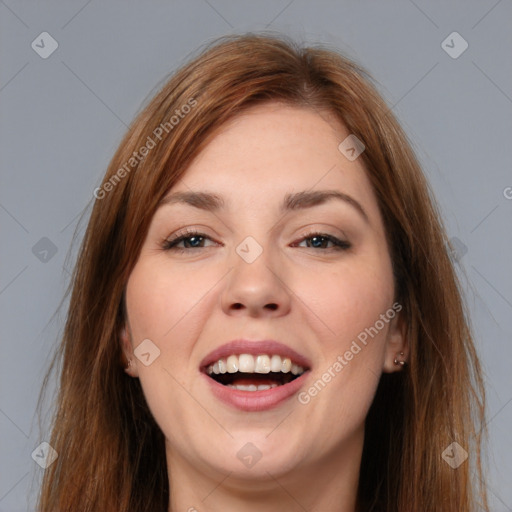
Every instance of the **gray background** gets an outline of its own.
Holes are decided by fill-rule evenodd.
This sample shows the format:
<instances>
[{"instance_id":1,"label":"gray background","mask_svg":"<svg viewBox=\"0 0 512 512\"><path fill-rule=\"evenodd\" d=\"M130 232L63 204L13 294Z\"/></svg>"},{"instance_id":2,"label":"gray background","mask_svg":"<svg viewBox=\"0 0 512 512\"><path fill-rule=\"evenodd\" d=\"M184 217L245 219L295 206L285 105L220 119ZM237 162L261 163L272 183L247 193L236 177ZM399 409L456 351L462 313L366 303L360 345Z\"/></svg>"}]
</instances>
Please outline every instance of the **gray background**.
<instances>
[{"instance_id":1,"label":"gray background","mask_svg":"<svg viewBox=\"0 0 512 512\"><path fill-rule=\"evenodd\" d=\"M510 0L442 2L438 1L280 1L240 2L224 0L162 1L71 1L47 2L0 0L0 148L1 162L0 217L2 240L0 248L0 301L2 340L0 359L0 512L33 510L35 491L43 471L30 455L45 438L39 435L34 409L49 356L63 328L66 305L55 315L69 279L75 249L70 250L74 231L83 232L80 214L88 215L93 192L125 130L143 102L167 76L199 46L217 36L251 30L279 30L302 40L332 44L367 68L381 85L381 90L410 135L439 202L450 237L457 237L455 259L467 293L467 300L484 368L488 395L490 497L493 511L512 511L512 443L509 438L512 419L511 355L512 275L510 270L512 201L512 148L512 4ZM44 60L30 46L46 30L60 45L50 57ZM440 44L456 30L470 45L458 58L452 58ZM457 51L460 42L449 43ZM51 399L44 403L48 412Z\"/></svg>"}]
</instances>

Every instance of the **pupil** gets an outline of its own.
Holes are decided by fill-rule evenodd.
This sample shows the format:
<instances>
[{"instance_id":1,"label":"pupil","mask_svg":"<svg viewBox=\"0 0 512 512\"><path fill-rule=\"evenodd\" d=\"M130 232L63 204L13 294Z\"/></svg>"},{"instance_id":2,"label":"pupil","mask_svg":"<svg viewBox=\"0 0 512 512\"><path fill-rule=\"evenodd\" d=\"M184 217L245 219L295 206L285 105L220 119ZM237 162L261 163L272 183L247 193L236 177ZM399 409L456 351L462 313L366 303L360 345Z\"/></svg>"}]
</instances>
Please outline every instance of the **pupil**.
<instances>
[{"instance_id":1,"label":"pupil","mask_svg":"<svg viewBox=\"0 0 512 512\"><path fill-rule=\"evenodd\" d=\"M193 247L197 247L199 245L190 242L191 241L195 240L200 243L202 237L194 236L193 237L189 237L189 243L188 241L187 243Z\"/></svg>"},{"instance_id":2,"label":"pupil","mask_svg":"<svg viewBox=\"0 0 512 512\"><path fill-rule=\"evenodd\" d=\"M314 247L318 247L322 245L322 240L320 240L324 237L320 237L316 236L311 238L312 242L312 244ZM320 243L317 243L318 242Z\"/></svg>"}]
</instances>

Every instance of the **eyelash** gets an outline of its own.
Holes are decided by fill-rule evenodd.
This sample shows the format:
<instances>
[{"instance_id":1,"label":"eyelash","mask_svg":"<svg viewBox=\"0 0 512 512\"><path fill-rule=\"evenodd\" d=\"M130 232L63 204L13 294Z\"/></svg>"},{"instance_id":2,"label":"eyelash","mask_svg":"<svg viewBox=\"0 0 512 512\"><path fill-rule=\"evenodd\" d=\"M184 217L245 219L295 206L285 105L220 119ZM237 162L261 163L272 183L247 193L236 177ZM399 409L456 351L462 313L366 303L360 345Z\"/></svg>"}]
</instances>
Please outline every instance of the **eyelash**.
<instances>
[{"instance_id":1,"label":"eyelash","mask_svg":"<svg viewBox=\"0 0 512 512\"><path fill-rule=\"evenodd\" d=\"M192 230L186 230L186 231L179 233L174 237L170 239L164 239L161 244L163 251L173 251L183 253L191 250L204 248L205 247L189 248L179 248L175 246L181 242L193 237L202 237L200 238L211 240L211 238L200 232ZM338 238L328 234L319 232L313 232L311 233L306 233L301 236L299 243L316 237L325 239L329 242L333 243L335 247L321 249L326 252L335 251L345 251L351 248L353 246L350 242L338 239ZM315 247L307 247L311 249Z\"/></svg>"}]
</instances>

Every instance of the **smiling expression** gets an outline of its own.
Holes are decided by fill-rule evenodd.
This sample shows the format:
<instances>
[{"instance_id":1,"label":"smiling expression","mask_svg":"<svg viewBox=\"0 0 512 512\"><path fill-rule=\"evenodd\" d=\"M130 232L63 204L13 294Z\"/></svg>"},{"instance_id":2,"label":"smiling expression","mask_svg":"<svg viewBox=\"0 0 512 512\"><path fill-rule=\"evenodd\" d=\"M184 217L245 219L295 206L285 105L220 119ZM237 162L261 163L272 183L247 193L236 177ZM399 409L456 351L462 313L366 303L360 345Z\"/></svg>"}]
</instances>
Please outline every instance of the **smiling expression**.
<instances>
[{"instance_id":1,"label":"smiling expression","mask_svg":"<svg viewBox=\"0 0 512 512\"><path fill-rule=\"evenodd\" d=\"M166 438L167 457L172 465L186 464L210 474L232 472L242 478L263 478L267 472L284 475L290 469L326 467L344 458L360 456L364 422L382 372L395 370L391 361L404 346L397 314L305 405L296 396L313 385L350 347L359 334L372 325L391 307L395 299L392 265L381 215L361 158L349 162L337 147L349 134L341 123L330 114L274 103L254 107L225 124L163 199L153 218L139 257L129 278L126 291L127 325L121 336L127 357L146 338L159 349L160 354L148 367L135 357L130 375L139 378L150 409ZM262 459L251 469L240 463L239 450L249 442L258 449Z\"/></svg>"}]
</instances>

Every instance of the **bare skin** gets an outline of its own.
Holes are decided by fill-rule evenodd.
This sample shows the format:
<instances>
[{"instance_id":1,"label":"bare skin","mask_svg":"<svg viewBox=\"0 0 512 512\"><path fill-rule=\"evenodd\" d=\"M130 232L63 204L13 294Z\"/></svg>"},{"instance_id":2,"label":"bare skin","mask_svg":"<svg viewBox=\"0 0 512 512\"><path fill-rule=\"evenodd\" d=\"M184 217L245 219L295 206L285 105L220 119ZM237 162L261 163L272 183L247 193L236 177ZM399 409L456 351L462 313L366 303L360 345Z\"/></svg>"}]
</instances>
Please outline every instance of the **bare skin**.
<instances>
[{"instance_id":1,"label":"bare skin","mask_svg":"<svg viewBox=\"0 0 512 512\"><path fill-rule=\"evenodd\" d=\"M395 302L391 259L377 202L360 158L350 162L337 148L350 133L330 115L274 103L255 107L223 126L170 192L208 191L223 197L226 207L213 213L182 203L165 204L156 211L139 258L128 280L126 297L128 321L121 335L125 355L133 360L129 373L140 380L150 409L166 438L166 453L171 492L169 512L266 511L354 512L364 436L364 423L382 373L401 369L393 362L399 352L409 355L400 314L387 315ZM274 339L287 345L311 360L311 370L299 392L269 410L245 412L216 398L199 369L201 360L214 349L235 338L251 340ZM286 193L332 190L348 195L360 205L364 213L348 201L333 199L318 205L282 213L280 207ZM146 338L160 350L160 355L147 367L132 352ZM250 235L264 251L250 264L235 250ZM200 232L204 238L189 238L172 249L163 249L163 241L183 232L183 228ZM345 355L366 328L383 325L352 357ZM250 442L262 457L249 468L236 454ZM351 245L340 249L315 233L327 234ZM317 393L308 391L320 378L324 384Z\"/></svg>"}]
</instances>

